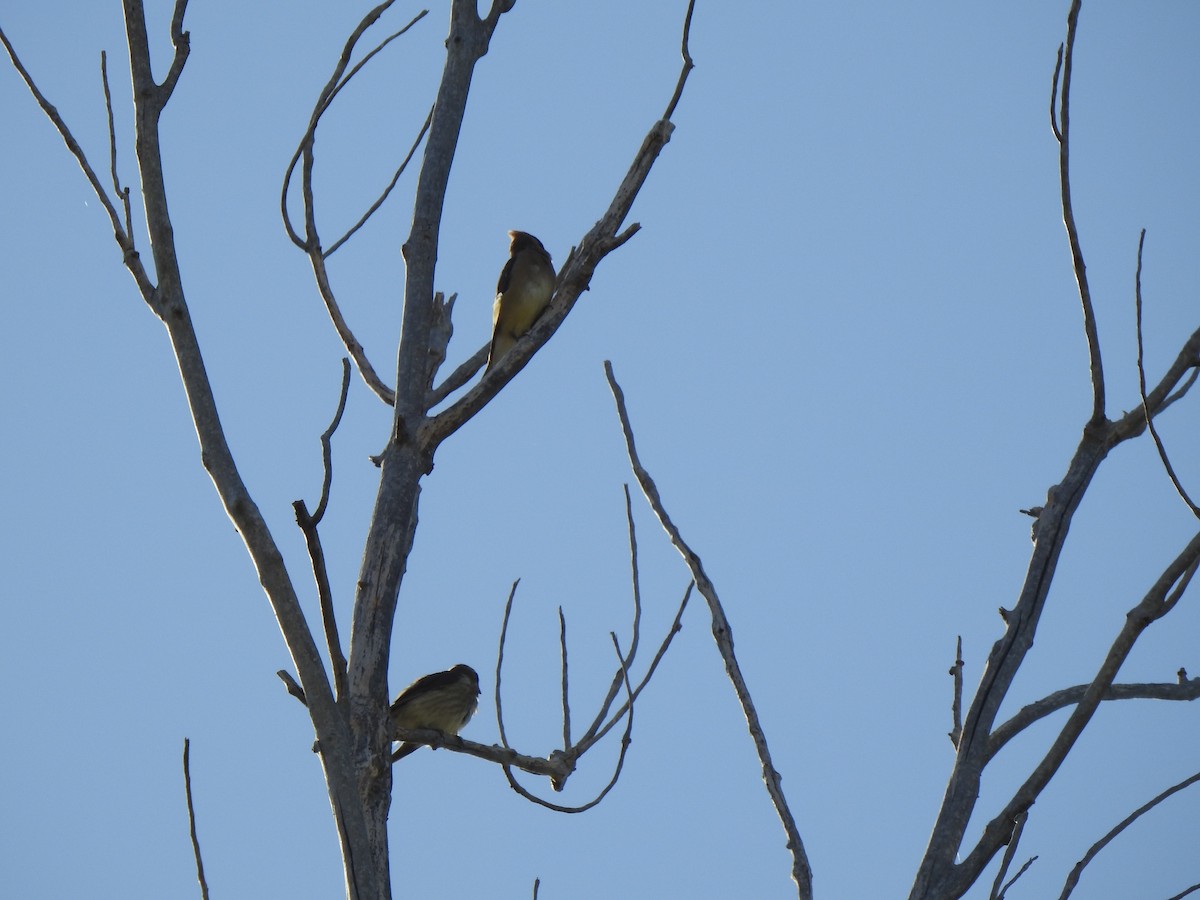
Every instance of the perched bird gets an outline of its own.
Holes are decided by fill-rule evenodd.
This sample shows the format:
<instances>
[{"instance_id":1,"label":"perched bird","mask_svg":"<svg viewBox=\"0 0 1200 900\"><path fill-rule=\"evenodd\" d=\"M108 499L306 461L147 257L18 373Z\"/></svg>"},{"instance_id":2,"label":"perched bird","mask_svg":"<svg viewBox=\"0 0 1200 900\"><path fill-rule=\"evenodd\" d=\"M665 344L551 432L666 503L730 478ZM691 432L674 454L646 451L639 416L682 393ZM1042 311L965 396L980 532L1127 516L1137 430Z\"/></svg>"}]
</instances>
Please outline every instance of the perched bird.
<instances>
[{"instance_id":1,"label":"perched bird","mask_svg":"<svg viewBox=\"0 0 1200 900\"><path fill-rule=\"evenodd\" d=\"M555 283L556 273L549 254L537 238L522 231L508 231L511 241L509 258L500 276L493 311L493 335L485 373L530 329L549 303Z\"/></svg>"},{"instance_id":2,"label":"perched bird","mask_svg":"<svg viewBox=\"0 0 1200 900\"><path fill-rule=\"evenodd\" d=\"M449 670L424 676L411 684L400 694L390 707L390 717L393 728L434 729L449 735L457 735L476 711L480 692L478 674L469 666L459 663ZM393 763L420 748L422 744L404 743L392 755Z\"/></svg>"}]
</instances>

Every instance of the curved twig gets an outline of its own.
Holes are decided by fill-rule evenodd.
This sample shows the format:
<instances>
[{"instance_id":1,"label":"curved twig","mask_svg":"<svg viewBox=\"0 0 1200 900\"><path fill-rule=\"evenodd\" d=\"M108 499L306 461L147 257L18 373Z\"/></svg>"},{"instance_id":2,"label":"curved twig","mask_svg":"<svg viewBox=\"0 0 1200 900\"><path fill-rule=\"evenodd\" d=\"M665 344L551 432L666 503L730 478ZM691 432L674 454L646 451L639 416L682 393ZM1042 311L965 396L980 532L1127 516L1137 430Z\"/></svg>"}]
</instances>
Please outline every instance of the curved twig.
<instances>
[{"instance_id":1,"label":"curved twig","mask_svg":"<svg viewBox=\"0 0 1200 900\"><path fill-rule=\"evenodd\" d=\"M1072 203L1069 170L1070 106L1070 88L1073 65L1073 57L1081 0L1073 0L1068 16L1068 28L1061 68L1062 74L1060 108L1060 125L1055 132L1059 145L1060 185L1064 224L1067 231L1075 275L1083 312L1085 332L1089 353L1093 398L1092 422L1101 422L1105 416L1105 382L1096 319ZM1056 64L1056 76L1059 69Z\"/></svg>"},{"instance_id":2,"label":"curved twig","mask_svg":"<svg viewBox=\"0 0 1200 900\"><path fill-rule=\"evenodd\" d=\"M625 675L624 683L627 691L626 714L626 728L621 740L619 755L610 780L592 800L577 806L566 806L550 802L534 795L517 782L508 765L503 766L503 770L511 788L522 797L538 805L553 811L570 814L582 813L596 807L613 788L619 779L631 740L634 696L628 678L628 674L616 634L610 632L618 660ZM552 779L559 790L565 779L565 775L557 779Z\"/></svg>"},{"instance_id":3,"label":"curved twig","mask_svg":"<svg viewBox=\"0 0 1200 900\"><path fill-rule=\"evenodd\" d=\"M103 88L109 136L110 158L110 169L114 189L122 202L125 221L125 230L132 248L135 243L135 238L133 233L130 191L129 187L122 187L117 169L117 148L112 99L107 70L107 53L102 50L100 55L101 63L101 77Z\"/></svg>"},{"instance_id":4,"label":"curved twig","mask_svg":"<svg viewBox=\"0 0 1200 900\"><path fill-rule=\"evenodd\" d=\"M632 665L640 640L641 602L637 541L629 488L627 483L624 487L625 507L629 539L631 568L633 615L630 650L625 660L625 667ZM608 692L599 707L597 715L585 733L581 742L590 741L596 737L621 687L622 673L619 667L614 676ZM675 628L668 633L668 637L673 636ZM614 717L614 721L620 717L619 713ZM688 596L685 593L684 606ZM611 722L605 731L612 726Z\"/></svg>"},{"instance_id":5,"label":"curved twig","mask_svg":"<svg viewBox=\"0 0 1200 900\"><path fill-rule=\"evenodd\" d=\"M990 761L1011 740L1034 723L1058 710L1079 703L1091 685L1081 684L1060 690L1025 706L1010 719L994 730L990 737L986 759ZM1200 677L1172 683L1112 684L1101 696L1101 701L1108 701L1132 699L1153 699L1173 701L1191 701L1200 698Z\"/></svg>"},{"instance_id":6,"label":"curved twig","mask_svg":"<svg viewBox=\"0 0 1200 900\"><path fill-rule=\"evenodd\" d=\"M316 510L310 515L303 500L294 501L293 505L297 523L304 535L316 584L324 631L334 678L335 691L339 701L344 700L347 674L347 662L342 649L333 604L332 591L318 528L327 508L332 478L332 462L331 439L342 419L348 394L350 375L350 362L343 357L343 371L338 405L331 423L321 436L323 475L322 489Z\"/></svg>"},{"instance_id":7,"label":"curved twig","mask_svg":"<svg viewBox=\"0 0 1200 900\"><path fill-rule=\"evenodd\" d=\"M285 229L290 239L309 256L318 290L333 325L364 381L379 398L389 405L394 405L395 394L374 369L342 313L332 288L325 260L356 233L384 202L410 161L429 124L427 119L411 149L381 195L352 227L327 250L323 251L316 222L315 203L312 184L316 130L324 113L330 108L333 100L366 63L391 42L405 33L427 14L427 10L421 11L404 27L381 42L347 73L350 57L362 36L395 1L386 0L366 14L347 40L332 75L318 96L307 128L286 168L281 193L280 207ZM287 204L295 168L301 161L301 190L304 212L304 238L300 237L289 215Z\"/></svg>"},{"instance_id":8,"label":"curved twig","mask_svg":"<svg viewBox=\"0 0 1200 900\"><path fill-rule=\"evenodd\" d=\"M811 870L801 837L781 786L781 776L774 767L766 737L734 652L732 629L713 584L705 572L701 560L685 541L665 509L655 483L639 459L621 388L615 378L611 362L606 360L604 364L606 374L616 405L631 466L645 497L688 568L699 591L708 603L712 620L712 630L717 647L725 663L727 673L741 706L761 764L764 783L788 839L787 845L793 857L792 875L802 900L812 897Z\"/></svg>"},{"instance_id":9,"label":"curved twig","mask_svg":"<svg viewBox=\"0 0 1200 900\"><path fill-rule=\"evenodd\" d=\"M1138 244L1135 284L1135 308L1137 351L1137 364L1139 380L1139 391L1146 420L1146 424L1164 467L1177 492L1195 516L1200 517L1200 508L1190 497L1178 478L1169 459L1164 445L1155 426L1147 402L1142 320L1142 301L1141 278L1146 230L1142 228Z\"/></svg>"},{"instance_id":10,"label":"curved twig","mask_svg":"<svg viewBox=\"0 0 1200 900\"><path fill-rule=\"evenodd\" d=\"M1115 826L1089 849L1073 868L1068 877L1058 900L1067 900L1077 884L1084 868L1116 837L1136 820L1174 794L1186 788L1200 780L1199 772L1168 788L1140 807Z\"/></svg>"},{"instance_id":11,"label":"curved twig","mask_svg":"<svg viewBox=\"0 0 1200 900\"><path fill-rule=\"evenodd\" d=\"M209 900L209 891L205 876L196 826L195 815L191 785L190 766L190 740L185 736L183 754L183 769L184 773L186 801L189 823L189 832L192 845L202 900Z\"/></svg>"},{"instance_id":12,"label":"curved twig","mask_svg":"<svg viewBox=\"0 0 1200 900\"><path fill-rule=\"evenodd\" d=\"M1010 836L991 890L989 894L989 900L1002 900L1004 893L1012 882L1004 883L1004 878L1011 864L1028 817L1028 811L1023 811L1017 815L1014 821L1011 836ZM1028 866L1028 862L1014 877L1013 882L1021 875Z\"/></svg>"}]
</instances>

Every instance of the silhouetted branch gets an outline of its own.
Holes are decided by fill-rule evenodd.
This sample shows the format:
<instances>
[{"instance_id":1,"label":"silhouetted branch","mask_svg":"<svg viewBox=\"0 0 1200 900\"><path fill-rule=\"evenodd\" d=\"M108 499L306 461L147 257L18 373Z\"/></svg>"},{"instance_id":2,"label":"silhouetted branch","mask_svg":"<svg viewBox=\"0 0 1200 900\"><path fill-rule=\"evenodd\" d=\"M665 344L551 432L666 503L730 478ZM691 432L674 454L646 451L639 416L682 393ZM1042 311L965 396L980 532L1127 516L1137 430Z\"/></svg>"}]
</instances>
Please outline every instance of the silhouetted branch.
<instances>
[{"instance_id":1,"label":"silhouetted branch","mask_svg":"<svg viewBox=\"0 0 1200 900\"><path fill-rule=\"evenodd\" d=\"M1068 876L1059 900L1066 900L1073 891L1079 880L1085 867L1119 834L1140 817L1174 794L1186 788L1200 780L1199 772L1168 788L1140 807L1115 826L1089 849L1085 855L1075 865Z\"/></svg>"},{"instance_id":2,"label":"silhouetted branch","mask_svg":"<svg viewBox=\"0 0 1200 900\"><path fill-rule=\"evenodd\" d=\"M694 68L694 63L690 54L689 45L690 28L694 11L695 0L690 0L685 17L681 45L681 53L683 60L683 66L673 95L662 117L665 120L671 120L682 94L689 72Z\"/></svg>"},{"instance_id":3,"label":"silhouetted branch","mask_svg":"<svg viewBox=\"0 0 1200 900\"><path fill-rule=\"evenodd\" d=\"M1060 709L1079 703L1089 688L1090 684L1080 684L1060 690L1025 706L1015 715L993 731L989 744L987 757L989 761L1013 738L1034 723ZM1101 696L1101 701L1136 699L1153 699L1173 701L1189 701L1200 698L1200 677L1182 680L1178 683L1112 684Z\"/></svg>"},{"instance_id":4,"label":"silhouetted branch","mask_svg":"<svg viewBox=\"0 0 1200 900\"><path fill-rule=\"evenodd\" d=\"M1169 459L1164 445L1154 424L1154 417L1150 412L1147 401L1142 322L1142 302L1141 279L1144 246L1146 231L1142 229L1139 237L1135 283L1135 311L1137 346L1137 364L1139 379L1139 390L1145 416L1146 424L1168 476L1182 499L1196 517L1200 518L1200 508L1192 500L1179 480Z\"/></svg>"},{"instance_id":5,"label":"silhouetted branch","mask_svg":"<svg viewBox=\"0 0 1200 900\"><path fill-rule=\"evenodd\" d=\"M684 540L665 509L655 483L638 457L622 391L615 378L611 362L606 360L604 366L623 431L630 464L648 502L690 571L698 590L708 603L712 620L713 635L745 717L761 763L764 783L788 838L788 846L793 858L792 876L797 886L801 900L809 900L812 895L812 873L802 841L781 786L781 776L774 768L766 737L733 649L732 629L714 586L705 572L701 560Z\"/></svg>"},{"instance_id":6,"label":"silhouetted branch","mask_svg":"<svg viewBox=\"0 0 1200 900\"><path fill-rule=\"evenodd\" d=\"M952 729L949 736L953 745L957 748L962 731L961 711L963 682L963 673L964 661L962 657L962 637L958 635L956 645L956 659L949 672L953 679L952 718Z\"/></svg>"},{"instance_id":7,"label":"silhouetted branch","mask_svg":"<svg viewBox=\"0 0 1200 900\"><path fill-rule=\"evenodd\" d=\"M958 866L965 879L972 881L1008 837L1007 825L1019 814L1029 809L1057 771L1085 728L1138 638L1149 625L1166 615L1177 605L1200 564L1200 534L1197 534L1164 571L1139 604L1128 612L1123 625L1095 676L1043 758L1017 790L1001 812L987 823L977 844Z\"/></svg>"},{"instance_id":8,"label":"silhouetted branch","mask_svg":"<svg viewBox=\"0 0 1200 900\"><path fill-rule=\"evenodd\" d=\"M1060 187L1064 222L1068 236L1073 265L1083 312L1085 333L1088 345L1093 395L1092 422L1099 422L1105 418L1105 383L1096 320L1072 203L1069 170L1070 108L1070 91L1073 66L1073 55L1081 0L1073 0L1068 15L1068 30L1061 68L1060 126L1054 131L1059 144ZM1056 75L1060 69L1056 66Z\"/></svg>"},{"instance_id":9,"label":"silhouetted branch","mask_svg":"<svg viewBox=\"0 0 1200 900\"><path fill-rule=\"evenodd\" d=\"M294 501L293 505L297 523L304 536L318 592L319 605L334 679L335 691L339 701L344 700L347 674L347 662L342 649L333 604L332 591L318 528L327 508L332 478L332 461L331 440L343 416L350 382L350 362L343 357L343 372L338 405L331 423L321 436L323 467L323 483L316 511L310 515L303 500Z\"/></svg>"},{"instance_id":10,"label":"silhouetted branch","mask_svg":"<svg viewBox=\"0 0 1200 900\"><path fill-rule=\"evenodd\" d=\"M25 68L1 27L0 39L13 65L39 106L63 139L69 152L76 160L109 218L112 226L115 240L122 252L124 264L134 278L143 299L150 303L155 291L155 286L151 281L140 260L129 231L123 226L121 218L87 158L85 153L56 109L40 91L29 72Z\"/></svg>"},{"instance_id":11,"label":"silhouetted branch","mask_svg":"<svg viewBox=\"0 0 1200 900\"><path fill-rule=\"evenodd\" d=\"M431 451L473 417L519 372L558 329L586 290L597 267L604 258L632 238L641 227L634 222L618 234L660 153L669 140L675 127L668 117L675 109L689 73L694 64L687 50L694 0L691 1L685 17L683 44L684 64L665 117L651 127L607 210L570 253L558 274L554 293L549 306L533 326L476 385L449 407L424 424L421 435L422 445ZM451 380L465 372L464 385L486 359L486 346L456 370ZM435 396L448 396L449 390L444 383L434 390Z\"/></svg>"},{"instance_id":12,"label":"silhouetted branch","mask_svg":"<svg viewBox=\"0 0 1200 900\"><path fill-rule=\"evenodd\" d=\"M317 224L312 183L316 130L324 113L330 108L333 100L365 64L393 40L405 33L427 14L427 10L419 12L405 27L388 37L346 73L354 49L363 35L392 4L393 0L386 0L366 14L348 38L332 75L318 96L307 128L285 172L281 196L281 213L286 231L291 240L309 256L318 290L335 329L365 382L379 398L391 406L395 401L394 391L385 384L374 369L342 313L331 285L325 260L351 237L384 202L414 154L429 126L428 117L411 149L380 196L354 225L326 251L322 250ZM291 181L296 166L301 160L301 191L305 217L304 238L300 237L288 213L287 204Z\"/></svg>"},{"instance_id":13,"label":"silhouetted branch","mask_svg":"<svg viewBox=\"0 0 1200 900\"><path fill-rule=\"evenodd\" d=\"M565 615L561 605L558 609L560 633L561 673L561 689L563 712L563 748L571 747L571 738L569 694L568 659L566 624Z\"/></svg>"},{"instance_id":14,"label":"silhouetted branch","mask_svg":"<svg viewBox=\"0 0 1200 900\"><path fill-rule=\"evenodd\" d=\"M185 782L186 801L189 821L189 830L194 856L202 900L208 900L209 893L204 871L196 827L190 772L190 740L185 737L183 753L183 767Z\"/></svg>"},{"instance_id":15,"label":"silhouetted branch","mask_svg":"<svg viewBox=\"0 0 1200 900\"><path fill-rule=\"evenodd\" d=\"M1002 885L1015 853L1028 816L1028 812L1022 812L1015 818L1010 836L1000 866L998 870L988 900L1000 900L1008 885Z\"/></svg>"},{"instance_id":16,"label":"silhouetted branch","mask_svg":"<svg viewBox=\"0 0 1200 900\"><path fill-rule=\"evenodd\" d=\"M307 699L303 689L289 672L281 669L276 672L277 676L283 681L288 692L290 694L300 701L303 705L307 706Z\"/></svg>"},{"instance_id":17,"label":"silhouetted branch","mask_svg":"<svg viewBox=\"0 0 1200 900\"><path fill-rule=\"evenodd\" d=\"M107 70L107 57L106 52L101 50L101 72L106 111L110 148L110 168L114 189L121 199L124 213L125 231L131 248L136 243L133 232L130 196L130 191L128 187L122 187L117 169L117 152L115 127L111 93Z\"/></svg>"}]
</instances>

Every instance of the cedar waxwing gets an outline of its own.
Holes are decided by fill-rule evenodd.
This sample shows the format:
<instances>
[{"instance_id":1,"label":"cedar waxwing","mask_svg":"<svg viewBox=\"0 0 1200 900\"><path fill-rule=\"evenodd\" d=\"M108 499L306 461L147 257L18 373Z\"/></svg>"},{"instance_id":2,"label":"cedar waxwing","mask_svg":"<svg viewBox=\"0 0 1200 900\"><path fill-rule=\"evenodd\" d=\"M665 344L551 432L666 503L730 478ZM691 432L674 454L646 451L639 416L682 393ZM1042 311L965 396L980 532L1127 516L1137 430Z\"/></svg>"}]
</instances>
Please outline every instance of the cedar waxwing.
<instances>
[{"instance_id":1,"label":"cedar waxwing","mask_svg":"<svg viewBox=\"0 0 1200 900\"><path fill-rule=\"evenodd\" d=\"M550 256L538 239L532 235L519 231L508 231L511 241L509 258L500 276L493 311L493 335L485 373L530 329L549 303L554 287L556 275Z\"/></svg>"},{"instance_id":2,"label":"cedar waxwing","mask_svg":"<svg viewBox=\"0 0 1200 900\"><path fill-rule=\"evenodd\" d=\"M476 711L480 692L478 674L469 666L460 663L449 670L427 675L415 681L400 694L390 707L390 716L393 727L434 729L449 735L457 735ZM420 748L421 744L404 743L392 755L392 761L398 760Z\"/></svg>"}]
</instances>

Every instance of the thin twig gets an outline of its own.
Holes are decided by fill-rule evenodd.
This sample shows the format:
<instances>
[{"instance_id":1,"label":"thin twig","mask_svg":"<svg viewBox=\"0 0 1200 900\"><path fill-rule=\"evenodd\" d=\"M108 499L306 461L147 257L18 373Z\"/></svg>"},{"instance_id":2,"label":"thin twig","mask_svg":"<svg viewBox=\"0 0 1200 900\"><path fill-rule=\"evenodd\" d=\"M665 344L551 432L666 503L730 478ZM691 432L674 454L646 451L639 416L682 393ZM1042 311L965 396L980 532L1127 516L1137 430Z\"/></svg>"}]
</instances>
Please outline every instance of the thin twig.
<instances>
[{"instance_id":1,"label":"thin twig","mask_svg":"<svg viewBox=\"0 0 1200 900\"><path fill-rule=\"evenodd\" d=\"M766 737L733 649L732 629L713 584L705 572L701 560L685 541L665 509L656 485L638 457L622 391L614 376L611 361L605 361L604 367L620 420L631 466L648 502L690 571L699 591L709 604L713 635L745 717L760 760L765 785L788 839L787 845L793 856L792 876L797 886L801 900L812 898L811 870L801 837L781 786L781 776L774 767Z\"/></svg>"},{"instance_id":2,"label":"thin twig","mask_svg":"<svg viewBox=\"0 0 1200 900\"><path fill-rule=\"evenodd\" d=\"M322 451L323 477L322 489L317 507L312 516L312 523L315 527L322 520L327 508L332 478L332 463L331 440L338 427L343 416L347 400L350 381L350 361L346 358L342 358L343 367L342 380L337 408L330 424L320 437Z\"/></svg>"},{"instance_id":3,"label":"thin twig","mask_svg":"<svg viewBox=\"0 0 1200 900\"><path fill-rule=\"evenodd\" d=\"M323 114L329 109L333 99L363 66L390 42L406 32L427 14L427 10L419 13L404 28L387 38L346 74L346 70L355 47L362 36L395 1L386 0L366 14L347 40L331 77L319 95L306 130L286 169L281 194L281 213L286 231L291 240L309 256L318 290L332 323L364 381L383 402L393 406L396 394L377 374L342 313L331 285L325 259L350 238L384 202L407 165L428 127L428 118L409 153L381 195L358 222L327 251L322 250L317 226L312 181L316 130ZM305 219L305 237L301 239L291 221L287 206L290 185L296 166L302 159L301 186Z\"/></svg>"},{"instance_id":4,"label":"thin twig","mask_svg":"<svg viewBox=\"0 0 1200 900\"><path fill-rule=\"evenodd\" d=\"M996 900L1004 900L1008 891L1015 883L1031 866L1038 859L1038 855L1033 855L1025 862L1009 881L1004 884Z\"/></svg>"},{"instance_id":5,"label":"thin twig","mask_svg":"<svg viewBox=\"0 0 1200 900\"><path fill-rule=\"evenodd\" d=\"M1182 499L1196 517L1200 518L1200 508L1190 497L1178 478L1169 459L1164 445L1158 433L1147 401L1142 320L1143 303L1142 299L1141 280L1146 229L1142 229L1139 237L1135 283L1135 309L1137 348L1137 364L1139 380L1139 391L1148 429L1168 476Z\"/></svg>"},{"instance_id":6,"label":"thin twig","mask_svg":"<svg viewBox=\"0 0 1200 900\"><path fill-rule=\"evenodd\" d=\"M336 695L340 702L344 700L347 675L347 661L342 650L333 602L332 590L318 527L327 509L332 479L332 461L331 440L342 419L347 399L350 380L350 362L343 357L343 371L338 405L331 423L321 436L323 467L323 480L320 498L315 513L309 514L304 500L293 501L296 520L304 536L318 593L319 604L333 675Z\"/></svg>"},{"instance_id":7,"label":"thin twig","mask_svg":"<svg viewBox=\"0 0 1200 900\"><path fill-rule=\"evenodd\" d=\"M154 296L155 287L141 263L129 232L123 226L121 218L82 149L56 108L44 96L24 66L1 27L0 39L13 65L43 112L51 122L82 170L93 191L109 217L116 241L123 254L124 263L136 281L140 293L147 301Z\"/></svg>"},{"instance_id":8,"label":"thin twig","mask_svg":"<svg viewBox=\"0 0 1200 900\"><path fill-rule=\"evenodd\" d=\"M564 777L568 774L560 757L554 756L547 758L523 754L510 748L484 744L433 729L408 729L394 728L392 733L396 739L406 745L422 745L475 757L501 765L518 768L531 774L552 779ZM406 749L398 748L389 755L393 763L411 753L411 746Z\"/></svg>"},{"instance_id":9,"label":"thin twig","mask_svg":"<svg viewBox=\"0 0 1200 900\"><path fill-rule=\"evenodd\" d=\"M571 747L570 707L569 700L568 664L567 633L565 615L561 604L558 609L560 629L561 675L561 684L563 715L563 748Z\"/></svg>"},{"instance_id":10,"label":"thin twig","mask_svg":"<svg viewBox=\"0 0 1200 900\"><path fill-rule=\"evenodd\" d=\"M949 734L953 747L957 748L962 732L961 710L963 683L963 673L964 661L962 657L962 638L959 634L956 645L956 659L949 672L953 679L952 718L952 730Z\"/></svg>"},{"instance_id":11,"label":"thin twig","mask_svg":"<svg viewBox=\"0 0 1200 900\"><path fill-rule=\"evenodd\" d=\"M352 237L384 203L412 159L425 136L429 128L433 115L433 108L431 107L429 114L409 150L392 177L390 181L381 194L353 226L320 255L326 260Z\"/></svg>"},{"instance_id":12,"label":"thin twig","mask_svg":"<svg viewBox=\"0 0 1200 900\"><path fill-rule=\"evenodd\" d=\"M1081 0L1073 0L1068 16L1068 29L1061 69L1060 127L1056 133L1060 146L1059 159L1061 196L1064 224L1067 231L1074 270L1083 312L1085 332L1089 353L1093 398L1092 422L1099 422L1105 418L1105 382L1096 319L1072 203L1069 169L1070 107L1070 92L1074 50Z\"/></svg>"},{"instance_id":13,"label":"thin twig","mask_svg":"<svg viewBox=\"0 0 1200 900\"><path fill-rule=\"evenodd\" d=\"M185 781L185 788L189 825L190 836L193 849L202 900L208 900L209 893L204 871L196 827L190 772L190 740L185 736L183 754L183 766Z\"/></svg>"},{"instance_id":14,"label":"thin twig","mask_svg":"<svg viewBox=\"0 0 1200 900\"><path fill-rule=\"evenodd\" d=\"M106 52L101 50L101 72L109 135L110 149L110 168L114 189L122 201L125 218L125 229L131 247L135 244L135 240L132 227L132 220L130 196L130 191L128 187L122 187L117 169L117 151L113 107L110 87L107 71Z\"/></svg>"},{"instance_id":15,"label":"thin twig","mask_svg":"<svg viewBox=\"0 0 1200 900\"><path fill-rule=\"evenodd\" d=\"M1144 814L1174 794L1186 788L1200 780L1200 771L1168 788L1137 809L1115 826L1089 849L1073 868L1068 876L1059 900L1066 900L1076 887L1084 869L1113 839Z\"/></svg>"},{"instance_id":16,"label":"thin twig","mask_svg":"<svg viewBox=\"0 0 1200 900\"><path fill-rule=\"evenodd\" d=\"M190 36L188 32L184 31L182 25L189 0L176 0L170 27L170 35L175 52L170 69L159 88L159 95L158 102L160 106L166 104L174 90L190 52Z\"/></svg>"},{"instance_id":17,"label":"thin twig","mask_svg":"<svg viewBox=\"0 0 1200 900\"><path fill-rule=\"evenodd\" d=\"M640 640L641 602L637 540L629 488L626 483L623 487L629 539L632 588L633 617L629 655L625 658L625 667L632 666ZM621 687L622 674L619 668L615 673L607 694L600 706L596 717L585 733L583 741L589 741L596 737ZM673 629L668 636L674 635Z\"/></svg>"},{"instance_id":18,"label":"thin twig","mask_svg":"<svg viewBox=\"0 0 1200 900\"><path fill-rule=\"evenodd\" d=\"M309 124L286 168L281 195L281 213L286 231L290 239L300 248L307 251L308 246L293 226L287 208L287 201L292 175L306 149L311 147L317 123L327 108L328 101L340 87L340 83L354 49L363 34L392 4L395 0L385 0L365 15L347 39L333 73L318 96Z\"/></svg>"},{"instance_id":19,"label":"thin twig","mask_svg":"<svg viewBox=\"0 0 1200 900\"><path fill-rule=\"evenodd\" d=\"M1049 110L1051 127L1056 140L1061 143L1062 139L1062 135L1057 122L1057 95L1063 59L1063 44L1060 43L1057 54L1056 63L1052 80L1052 90Z\"/></svg>"},{"instance_id":20,"label":"thin twig","mask_svg":"<svg viewBox=\"0 0 1200 900\"><path fill-rule=\"evenodd\" d=\"M690 72L694 67L694 62L690 54L689 47L690 29L694 10L695 0L689 0L689 4L686 12L681 43L681 53L683 60L683 66L673 95L662 118L666 120L670 120L682 95L685 83Z\"/></svg>"},{"instance_id":21,"label":"thin twig","mask_svg":"<svg viewBox=\"0 0 1200 900\"><path fill-rule=\"evenodd\" d=\"M1034 723L1058 710L1078 703L1085 695L1090 685L1080 684L1060 690L1025 706L1012 717L994 730L989 738L986 759L990 761L1008 742ZM1113 684L1102 694L1101 701L1108 701L1134 699L1153 699L1173 701L1191 701L1200 698L1200 676L1189 680L1185 677L1174 683L1155 683Z\"/></svg>"},{"instance_id":22,"label":"thin twig","mask_svg":"<svg viewBox=\"0 0 1200 900\"><path fill-rule=\"evenodd\" d=\"M988 900L1001 900L1003 893L1007 886L1002 886L1003 882L1016 851L1024 827L1028 817L1028 811L1023 811L1014 818L1012 832L1007 844L1000 866L998 870Z\"/></svg>"},{"instance_id":23,"label":"thin twig","mask_svg":"<svg viewBox=\"0 0 1200 900\"><path fill-rule=\"evenodd\" d=\"M300 701L303 705L307 706L307 698L304 690L291 674L286 670L281 669L276 672L277 676L283 681L288 692L290 694Z\"/></svg>"},{"instance_id":24,"label":"thin twig","mask_svg":"<svg viewBox=\"0 0 1200 900\"><path fill-rule=\"evenodd\" d=\"M636 700L647 685L669 648L674 636L682 630L682 618L695 583L689 582L672 623L642 679L633 690L633 698ZM573 749L580 755L596 743L603 739L621 719L627 709L627 703L623 703L602 727L595 723Z\"/></svg>"},{"instance_id":25,"label":"thin twig","mask_svg":"<svg viewBox=\"0 0 1200 900\"><path fill-rule=\"evenodd\" d=\"M1200 890L1200 882L1187 888L1183 891L1166 899L1169 900L1181 900L1185 897Z\"/></svg>"},{"instance_id":26,"label":"thin twig","mask_svg":"<svg viewBox=\"0 0 1200 900\"><path fill-rule=\"evenodd\" d=\"M618 660L625 675L624 682L627 694L626 711L626 728L621 740L619 755L610 780L594 798L586 803L576 806L564 806L547 801L534 795L517 782L509 766L505 765L503 770L511 788L520 795L534 803L557 812L572 814L585 812L597 806L613 788L619 779L631 740L634 696L629 681L619 643L615 633L610 632ZM551 780L560 787L565 780L565 777Z\"/></svg>"}]
</instances>

